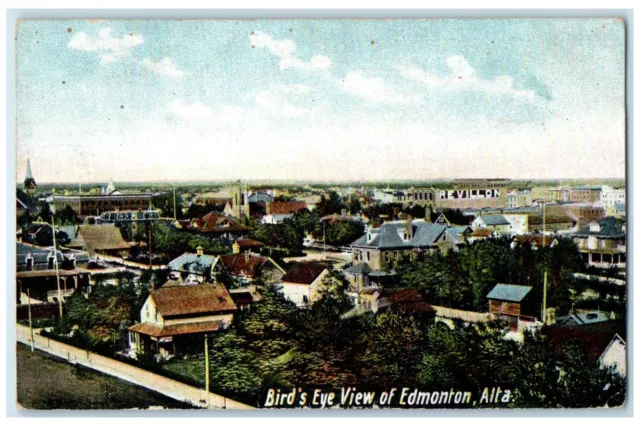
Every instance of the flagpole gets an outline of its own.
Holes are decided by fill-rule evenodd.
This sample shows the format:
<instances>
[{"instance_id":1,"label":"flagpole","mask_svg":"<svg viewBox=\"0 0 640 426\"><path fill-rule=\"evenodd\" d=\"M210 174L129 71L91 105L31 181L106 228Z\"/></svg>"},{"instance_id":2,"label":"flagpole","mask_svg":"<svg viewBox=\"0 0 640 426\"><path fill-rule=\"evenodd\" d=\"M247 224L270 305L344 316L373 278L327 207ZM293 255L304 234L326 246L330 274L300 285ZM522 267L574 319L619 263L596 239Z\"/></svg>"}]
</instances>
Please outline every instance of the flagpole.
<instances>
[{"instance_id":1,"label":"flagpole","mask_svg":"<svg viewBox=\"0 0 640 426\"><path fill-rule=\"evenodd\" d=\"M56 232L55 227L54 216L52 213L51 221L51 225L53 238L54 252L54 261L56 276L57 287L58 295L58 299L60 318L64 317L63 316L63 312L62 299L60 284L60 279L58 263L56 238L55 234Z\"/></svg>"}]
</instances>

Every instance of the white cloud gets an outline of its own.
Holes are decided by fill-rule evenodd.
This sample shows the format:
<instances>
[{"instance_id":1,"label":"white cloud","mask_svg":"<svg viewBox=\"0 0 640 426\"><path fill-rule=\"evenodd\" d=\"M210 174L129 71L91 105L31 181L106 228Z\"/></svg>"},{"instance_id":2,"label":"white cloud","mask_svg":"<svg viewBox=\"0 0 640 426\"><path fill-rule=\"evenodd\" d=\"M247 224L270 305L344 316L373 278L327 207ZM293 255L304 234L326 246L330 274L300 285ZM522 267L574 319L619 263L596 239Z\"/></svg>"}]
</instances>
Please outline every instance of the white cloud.
<instances>
[{"instance_id":1,"label":"white cloud","mask_svg":"<svg viewBox=\"0 0 640 426\"><path fill-rule=\"evenodd\" d=\"M178 69L176 64L174 63L172 59L168 57L164 57L163 59L158 62L152 62L150 59L146 58L141 62L143 66L151 70L156 74L166 76L176 77L180 77L184 75L185 71Z\"/></svg>"},{"instance_id":2,"label":"white cloud","mask_svg":"<svg viewBox=\"0 0 640 426\"><path fill-rule=\"evenodd\" d=\"M492 80L488 80L477 76L476 72L463 56L457 55L445 59L449 70L449 75L442 77L426 71L420 68L411 66L398 66L397 68L401 75L406 78L417 81L429 87L451 90L459 90L464 89L480 91L487 93L507 95L524 98L533 99L536 95L534 91L530 90L518 90L514 88L514 77L506 75L499 76Z\"/></svg>"},{"instance_id":3,"label":"white cloud","mask_svg":"<svg viewBox=\"0 0 640 426\"><path fill-rule=\"evenodd\" d=\"M189 104L180 100L176 100L169 104L169 110L171 114L185 122L199 129L206 129L210 130L222 127L228 128L239 125L244 116L244 109L236 106L226 106L220 109L216 109L201 102L196 102Z\"/></svg>"},{"instance_id":4,"label":"white cloud","mask_svg":"<svg viewBox=\"0 0 640 426\"><path fill-rule=\"evenodd\" d=\"M301 116L307 114L310 110L297 106L295 103L302 101L312 94L311 90L307 85L296 84L288 85L278 84L272 86L267 90L259 92L255 95L256 105L267 109L273 116L288 118Z\"/></svg>"},{"instance_id":5,"label":"white cloud","mask_svg":"<svg viewBox=\"0 0 640 426\"><path fill-rule=\"evenodd\" d=\"M122 57L127 55L128 51L145 41L142 35L131 33L118 38L113 36L113 30L110 28L105 28L100 30L97 37L90 37L84 32L80 32L71 37L68 43L69 48L76 50L95 52L99 54L101 63L105 64L114 62Z\"/></svg>"},{"instance_id":6,"label":"white cloud","mask_svg":"<svg viewBox=\"0 0 640 426\"><path fill-rule=\"evenodd\" d=\"M341 87L347 92L368 102L377 104L386 103L396 104L408 102L411 98L403 96L388 85L383 79L375 77L366 77L358 72L349 72L340 83Z\"/></svg>"},{"instance_id":7,"label":"white cloud","mask_svg":"<svg viewBox=\"0 0 640 426\"><path fill-rule=\"evenodd\" d=\"M294 56L296 45L294 41L289 39L281 40L276 40L268 34L258 31L253 31L249 36L252 48L267 48L271 53L280 58L279 67L284 70L285 69L294 68L304 70L312 70L317 69L324 70L331 67L332 62L329 57L322 55L314 55L309 62L304 61Z\"/></svg>"}]
</instances>

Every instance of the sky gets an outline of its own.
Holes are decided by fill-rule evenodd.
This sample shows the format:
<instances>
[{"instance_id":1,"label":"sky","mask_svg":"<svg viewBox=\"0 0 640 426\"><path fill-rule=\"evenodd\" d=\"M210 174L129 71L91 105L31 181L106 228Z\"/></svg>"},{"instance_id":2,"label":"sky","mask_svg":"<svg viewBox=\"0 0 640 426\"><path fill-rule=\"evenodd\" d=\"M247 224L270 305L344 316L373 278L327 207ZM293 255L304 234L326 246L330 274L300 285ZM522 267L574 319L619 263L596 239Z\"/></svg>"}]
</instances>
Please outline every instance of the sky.
<instances>
[{"instance_id":1,"label":"sky","mask_svg":"<svg viewBox=\"0 0 640 426\"><path fill-rule=\"evenodd\" d=\"M211 180L247 180L378 181L498 177L516 179L625 178L625 138L624 23L609 19L434 20L291 20L187 21L86 20L22 21L16 29L17 138L16 180L23 181L29 157L36 182L69 182Z\"/></svg>"}]
</instances>

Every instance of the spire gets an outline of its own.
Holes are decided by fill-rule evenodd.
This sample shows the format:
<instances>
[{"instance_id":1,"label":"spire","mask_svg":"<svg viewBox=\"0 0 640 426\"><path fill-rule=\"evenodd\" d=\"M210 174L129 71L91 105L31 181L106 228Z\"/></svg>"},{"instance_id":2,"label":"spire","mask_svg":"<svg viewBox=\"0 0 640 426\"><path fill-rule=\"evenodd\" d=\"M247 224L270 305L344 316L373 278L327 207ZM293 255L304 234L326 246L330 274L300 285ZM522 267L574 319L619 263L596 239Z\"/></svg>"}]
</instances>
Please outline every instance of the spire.
<instances>
[{"instance_id":1,"label":"spire","mask_svg":"<svg viewBox=\"0 0 640 426\"><path fill-rule=\"evenodd\" d=\"M34 193L37 187L35 180L33 176L30 163L30 159L28 159L27 162L27 169L25 178L24 183L24 189L27 193L32 194Z\"/></svg>"},{"instance_id":2,"label":"spire","mask_svg":"<svg viewBox=\"0 0 640 426\"><path fill-rule=\"evenodd\" d=\"M30 159L27 159L27 169L26 173L25 180L29 179L33 179L33 177L30 163Z\"/></svg>"}]
</instances>

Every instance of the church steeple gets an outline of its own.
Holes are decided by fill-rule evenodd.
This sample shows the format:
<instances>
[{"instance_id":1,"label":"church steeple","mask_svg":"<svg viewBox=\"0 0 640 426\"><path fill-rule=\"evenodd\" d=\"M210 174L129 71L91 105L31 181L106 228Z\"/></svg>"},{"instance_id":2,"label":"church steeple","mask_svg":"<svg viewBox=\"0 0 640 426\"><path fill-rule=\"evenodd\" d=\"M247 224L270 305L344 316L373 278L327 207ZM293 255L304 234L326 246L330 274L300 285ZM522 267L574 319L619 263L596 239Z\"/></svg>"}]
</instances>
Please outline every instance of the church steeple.
<instances>
[{"instance_id":1,"label":"church steeple","mask_svg":"<svg viewBox=\"0 0 640 426\"><path fill-rule=\"evenodd\" d=\"M30 159L28 159L27 162L27 168L26 175L24 181L24 189L26 193L33 194L35 191L37 187L35 180L33 176L30 163Z\"/></svg>"}]
</instances>

